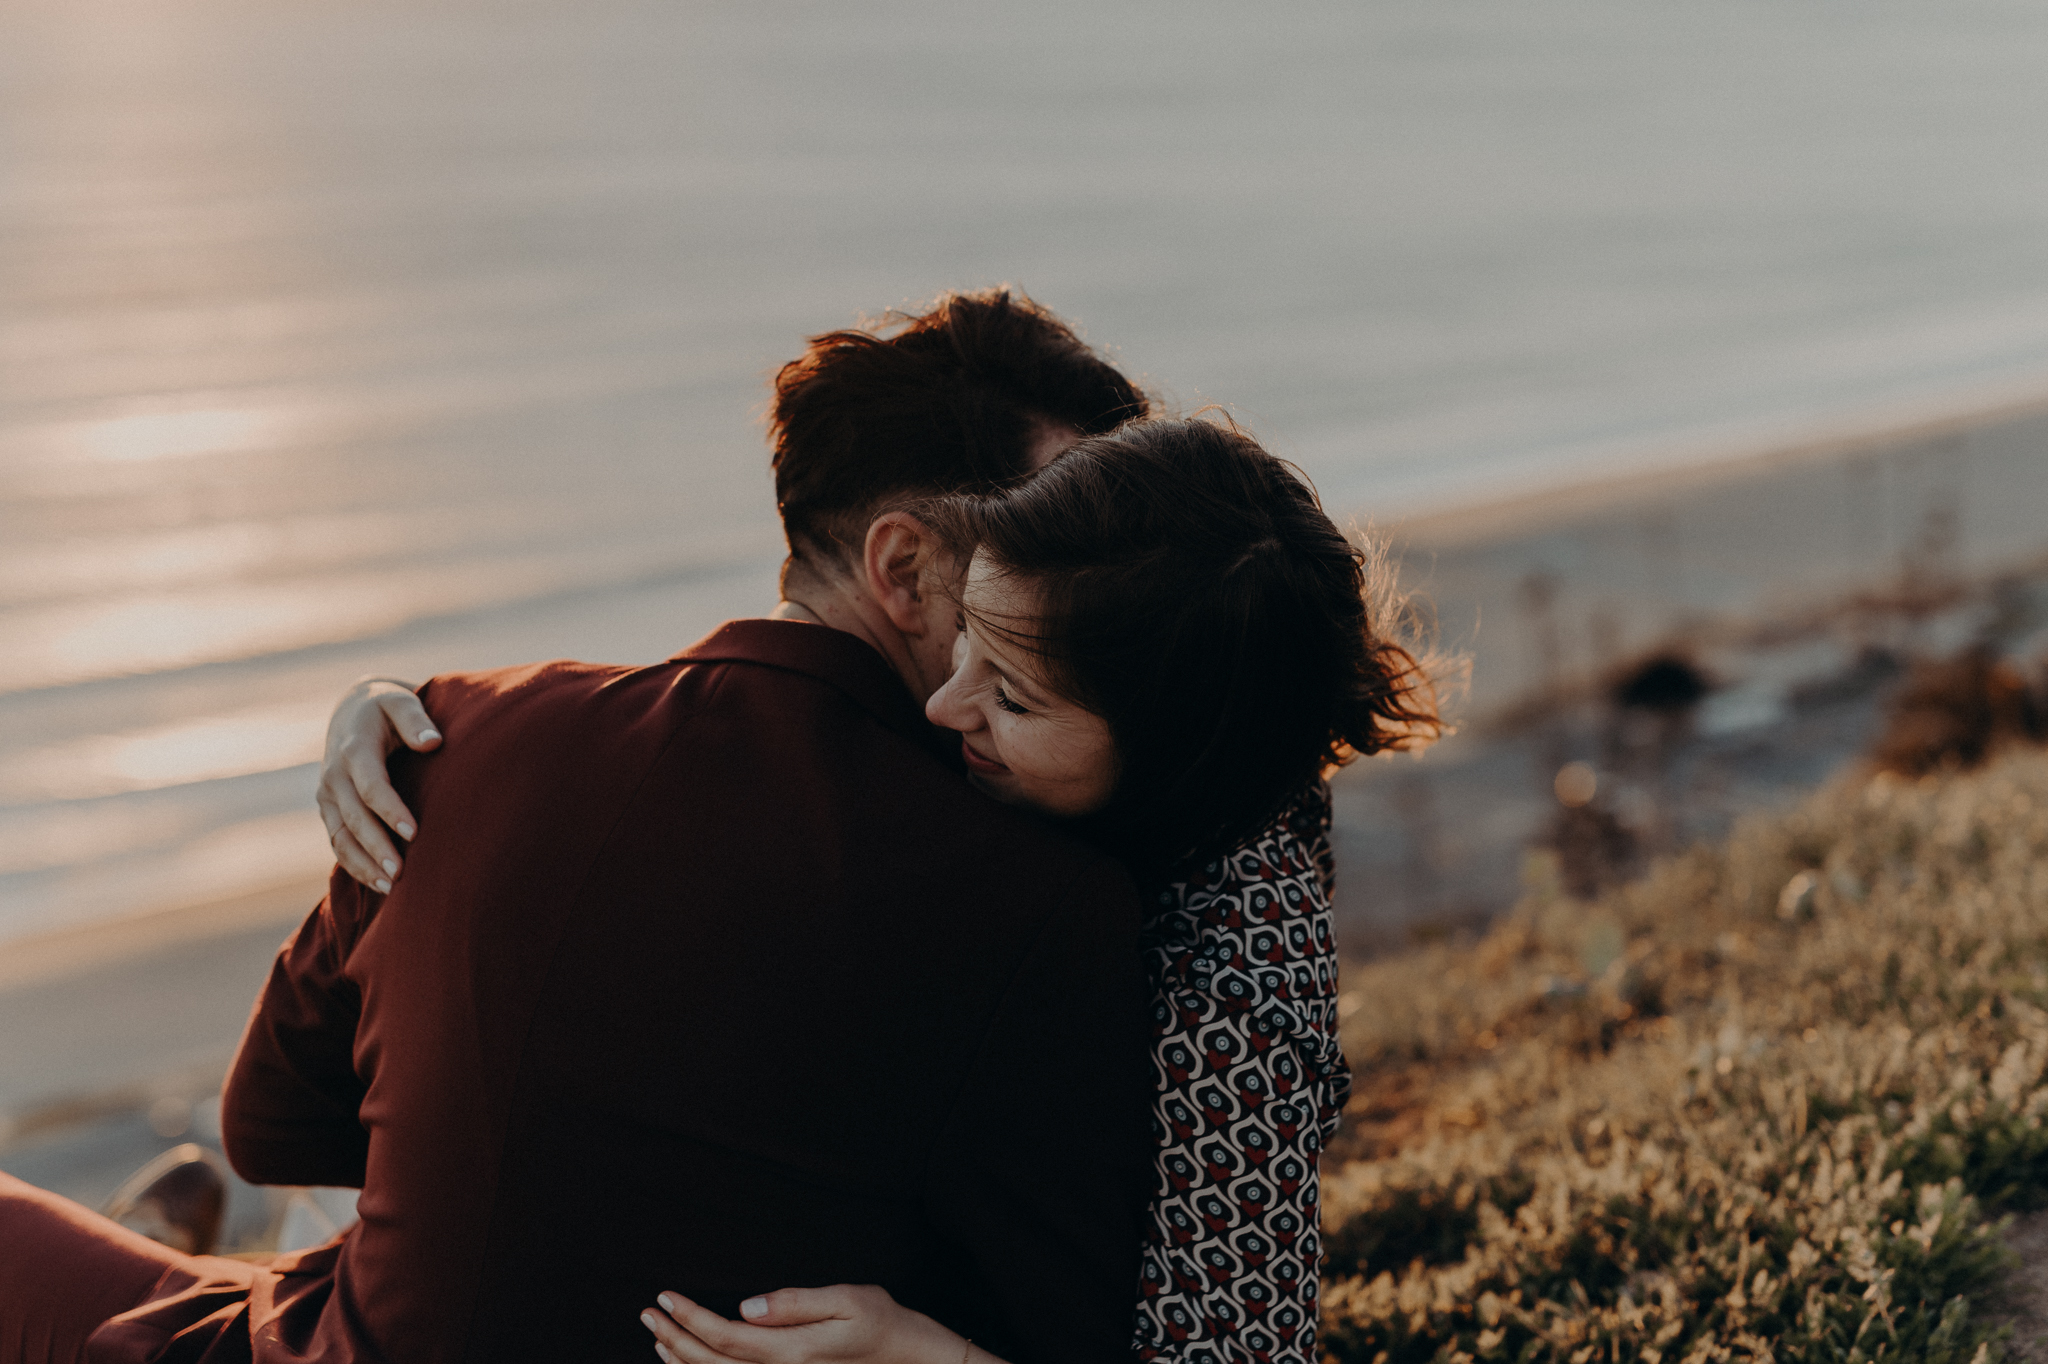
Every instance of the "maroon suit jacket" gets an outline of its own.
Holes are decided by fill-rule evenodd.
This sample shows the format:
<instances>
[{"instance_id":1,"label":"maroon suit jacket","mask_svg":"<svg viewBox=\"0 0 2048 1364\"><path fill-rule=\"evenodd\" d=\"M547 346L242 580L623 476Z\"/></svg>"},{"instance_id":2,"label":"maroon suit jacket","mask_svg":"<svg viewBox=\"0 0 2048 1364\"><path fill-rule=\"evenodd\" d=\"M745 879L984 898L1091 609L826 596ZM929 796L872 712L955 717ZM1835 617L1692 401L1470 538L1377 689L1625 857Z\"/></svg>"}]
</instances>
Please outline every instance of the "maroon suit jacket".
<instances>
[{"instance_id":1,"label":"maroon suit jacket","mask_svg":"<svg viewBox=\"0 0 2048 1364\"><path fill-rule=\"evenodd\" d=\"M1020 1364L1129 1358L1140 1225L1150 1185L1148 1034L1134 891L1119 867L1026 815L983 798L950 769L916 705L877 653L853 636L813 624L734 621L666 664L635 669L563 663L436 679L422 693L447 745L399 773L422 830L395 891L380 899L343 877L280 955L246 1032L224 1101L225 1145L238 1171L255 1182L361 1186L361 1223L341 1245L257 1286L250 1330L260 1360L648 1360L652 1343L636 1315L669 1287L732 1316L741 1297L784 1286L871 1281Z\"/></svg>"}]
</instances>

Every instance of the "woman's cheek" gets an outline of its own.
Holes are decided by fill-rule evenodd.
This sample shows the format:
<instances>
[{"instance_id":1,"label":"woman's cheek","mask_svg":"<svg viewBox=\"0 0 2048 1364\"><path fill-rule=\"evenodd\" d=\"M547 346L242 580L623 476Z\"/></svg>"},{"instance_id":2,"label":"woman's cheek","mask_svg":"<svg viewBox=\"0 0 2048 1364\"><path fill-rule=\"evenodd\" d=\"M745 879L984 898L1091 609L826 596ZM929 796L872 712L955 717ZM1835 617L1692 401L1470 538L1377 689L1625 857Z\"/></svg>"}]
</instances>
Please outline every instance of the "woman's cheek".
<instances>
[{"instance_id":1,"label":"woman's cheek","mask_svg":"<svg viewBox=\"0 0 2048 1364\"><path fill-rule=\"evenodd\" d=\"M1028 756L1015 731L1015 719L1006 710L989 703L983 708L994 750L992 756L1014 770L1022 772L1029 770Z\"/></svg>"}]
</instances>

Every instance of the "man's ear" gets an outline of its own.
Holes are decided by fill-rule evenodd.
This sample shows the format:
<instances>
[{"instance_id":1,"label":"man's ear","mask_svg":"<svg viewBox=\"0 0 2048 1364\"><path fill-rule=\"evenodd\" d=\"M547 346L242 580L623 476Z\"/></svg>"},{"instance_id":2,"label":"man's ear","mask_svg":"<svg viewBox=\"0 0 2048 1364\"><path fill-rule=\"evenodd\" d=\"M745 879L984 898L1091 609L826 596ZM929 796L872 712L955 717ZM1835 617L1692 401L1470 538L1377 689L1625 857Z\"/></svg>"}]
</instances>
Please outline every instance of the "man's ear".
<instances>
[{"instance_id":1,"label":"man's ear","mask_svg":"<svg viewBox=\"0 0 2048 1364\"><path fill-rule=\"evenodd\" d=\"M929 627L929 595L935 559L946 553L934 534L922 521L906 512L889 512L877 517L868 528L864 546L863 567L869 594L895 627L906 636L921 636Z\"/></svg>"}]
</instances>

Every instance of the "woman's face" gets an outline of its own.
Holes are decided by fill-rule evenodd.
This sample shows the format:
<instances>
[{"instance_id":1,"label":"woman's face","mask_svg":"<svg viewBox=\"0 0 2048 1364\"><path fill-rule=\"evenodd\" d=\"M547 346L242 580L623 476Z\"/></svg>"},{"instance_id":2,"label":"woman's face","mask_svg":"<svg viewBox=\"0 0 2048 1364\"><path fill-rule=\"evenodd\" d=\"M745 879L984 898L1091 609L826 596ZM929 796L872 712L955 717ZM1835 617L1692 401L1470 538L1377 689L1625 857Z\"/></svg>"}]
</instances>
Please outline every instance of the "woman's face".
<instances>
[{"instance_id":1,"label":"woman's face","mask_svg":"<svg viewBox=\"0 0 2048 1364\"><path fill-rule=\"evenodd\" d=\"M1107 724L1101 717L1050 691L1031 652L985 629L976 618L1016 623L1027 635L1038 606L1028 587L994 573L979 553L972 559L963 591L962 629L955 646L955 671L926 704L930 721L961 732L970 782L995 799L1062 817L1080 816L1101 808L1113 792L1117 758Z\"/></svg>"}]
</instances>

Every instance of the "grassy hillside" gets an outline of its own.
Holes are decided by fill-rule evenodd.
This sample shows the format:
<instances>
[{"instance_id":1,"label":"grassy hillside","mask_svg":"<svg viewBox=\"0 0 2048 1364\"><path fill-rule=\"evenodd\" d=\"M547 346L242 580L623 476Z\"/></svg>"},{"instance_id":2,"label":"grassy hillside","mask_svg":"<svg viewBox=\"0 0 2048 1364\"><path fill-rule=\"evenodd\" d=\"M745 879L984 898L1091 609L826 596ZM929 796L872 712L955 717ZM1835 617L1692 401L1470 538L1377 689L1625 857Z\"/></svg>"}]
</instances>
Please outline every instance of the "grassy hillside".
<instances>
[{"instance_id":1,"label":"grassy hillside","mask_svg":"<svg viewBox=\"0 0 2048 1364\"><path fill-rule=\"evenodd\" d=\"M1999 1353L1980 1302L2008 1258L1992 1231L2000 1215L2048 1197L2048 756L2034 749L1967 776L1845 780L1789 815L1751 823L1722 847L1693 851L1593 905L1563 898L1538 861L1524 905L1475 948L1435 948L1352 971L1346 1038L1360 1093L1325 1191L1329 1249L1324 1346L1335 1359L1369 1364L1434 1359L1705 1361L1739 1359L1986 1361Z\"/></svg>"}]
</instances>

